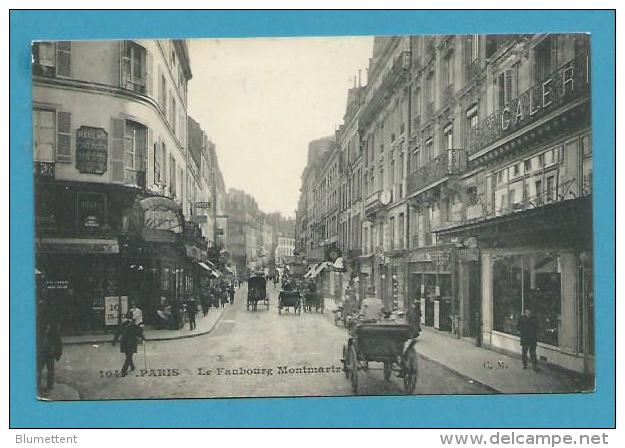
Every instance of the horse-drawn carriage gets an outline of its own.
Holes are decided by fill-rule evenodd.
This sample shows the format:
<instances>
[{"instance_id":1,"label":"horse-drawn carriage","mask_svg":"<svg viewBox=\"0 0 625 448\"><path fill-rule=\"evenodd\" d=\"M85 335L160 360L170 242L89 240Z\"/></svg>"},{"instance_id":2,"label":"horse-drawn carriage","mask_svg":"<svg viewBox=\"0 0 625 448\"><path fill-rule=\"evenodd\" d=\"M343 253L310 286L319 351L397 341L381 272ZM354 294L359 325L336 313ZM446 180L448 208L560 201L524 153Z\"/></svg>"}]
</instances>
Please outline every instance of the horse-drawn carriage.
<instances>
[{"instance_id":1,"label":"horse-drawn carriage","mask_svg":"<svg viewBox=\"0 0 625 448\"><path fill-rule=\"evenodd\" d=\"M266 291L266 279L264 275L256 274L249 278L248 283L247 310L257 311L257 304L261 300L268 310L269 308L269 300Z\"/></svg>"},{"instance_id":2,"label":"horse-drawn carriage","mask_svg":"<svg viewBox=\"0 0 625 448\"><path fill-rule=\"evenodd\" d=\"M323 313L325 308L324 303L324 298L321 293L317 291L316 285L313 283L309 283L306 285L302 285L304 289L303 298L303 308L305 312L312 312L313 307L315 310L315 312L319 312Z\"/></svg>"},{"instance_id":3,"label":"horse-drawn carriage","mask_svg":"<svg viewBox=\"0 0 625 448\"><path fill-rule=\"evenodd\" d=\"M417 355L414 345L416 340L412 338L409 324L403 320L395 320L383 317L383 310L382 301L376 298L366 298L363 302L358 318L350 324L350 335L347 344L343 346L343 361L345 377L350 380L353 392L358 393L360 378L359 372L369 372L369 362L381 362L383 366L384 377L388 382L394 373L403 379L404 393L413 394L415 390L418 376Z\"/></svg>"},{"instance_id":4,"label":"horse-drawn carriage","mask_svg":"<svg viewBox=\"0 0 625 448\"><path fill-rule=\"evenodd\" d=\"M293 284L288 282L283 282L283 288L279 294L278 299L278 310L281 315L283 309L288 312L290 308L293 308L294 313L300 315L302 308L302 298L301 294L299 290L295 288Z\"/></svg>"}]
</instances>

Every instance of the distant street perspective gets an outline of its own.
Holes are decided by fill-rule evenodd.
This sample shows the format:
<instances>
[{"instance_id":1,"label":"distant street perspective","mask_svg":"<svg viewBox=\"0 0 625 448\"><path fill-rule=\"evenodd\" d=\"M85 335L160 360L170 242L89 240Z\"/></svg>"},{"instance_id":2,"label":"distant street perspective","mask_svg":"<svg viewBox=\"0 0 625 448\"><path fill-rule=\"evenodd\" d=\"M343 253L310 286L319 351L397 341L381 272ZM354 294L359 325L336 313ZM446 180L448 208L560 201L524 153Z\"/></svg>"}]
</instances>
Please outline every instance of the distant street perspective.
<instances>
[{"instance_id":1,"label":"distant street perspective","mask_svg":"<svg viewBox=\"0 0 625 448\"><path fill-rule=\"evenodd\" d=\"M37 325L37 370L32 393L43 400L391 395L556 393L593 392L595 375L595 333L592 210L592 144L590 106L590 37L586 34L513 34L499 35L378 36L275 39L130 39L115 41L42 41L33 43L33 128Z\"/></svg>"}]
</instances>

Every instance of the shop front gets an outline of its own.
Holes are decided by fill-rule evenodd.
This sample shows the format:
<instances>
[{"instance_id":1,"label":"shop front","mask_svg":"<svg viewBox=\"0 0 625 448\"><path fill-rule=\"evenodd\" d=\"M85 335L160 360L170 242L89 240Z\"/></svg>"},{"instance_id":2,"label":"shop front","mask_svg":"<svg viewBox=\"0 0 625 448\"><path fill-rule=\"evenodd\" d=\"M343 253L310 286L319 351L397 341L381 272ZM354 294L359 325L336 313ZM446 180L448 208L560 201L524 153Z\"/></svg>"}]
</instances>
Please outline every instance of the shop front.
<instances>
[{"instance_id":1,"label":"shop front","mask_svg":"<svg viewBox=\"0 0 625 448\"><path fill-rule=\"evenodd\" d=\"M594 373L594 315L592 229L591 202L589 198L582 197L526 211L521 214L498 217L464 225L441 233L454 236L460 241L475 240L479 247L477 264L473 255L459 263L460 269L469 269L473 266L479 266L480 280L478 286L481 296L480 319L481 330L478 325L470 330L480 332L484 346L513 353L520 354L520 338L517 321L527 308L538 320L538 343L537 352L539 360L582 373Z\"/></svg>"},{"instance_id":2,"label":"shop front","mask_svg":"<svg viewBox=\"0 0 625 448\"><path fill-rule=\"evenodd\" d=\"M421 313L421 324L443 331L451 331L454 312L458 307L454 300L452 285L452 249L448 247L438 247L434 248L414 249L408 257L408 266L407 270L409 278L407 293L409 299L418 301Z\"/></svg>"}]
</instances>

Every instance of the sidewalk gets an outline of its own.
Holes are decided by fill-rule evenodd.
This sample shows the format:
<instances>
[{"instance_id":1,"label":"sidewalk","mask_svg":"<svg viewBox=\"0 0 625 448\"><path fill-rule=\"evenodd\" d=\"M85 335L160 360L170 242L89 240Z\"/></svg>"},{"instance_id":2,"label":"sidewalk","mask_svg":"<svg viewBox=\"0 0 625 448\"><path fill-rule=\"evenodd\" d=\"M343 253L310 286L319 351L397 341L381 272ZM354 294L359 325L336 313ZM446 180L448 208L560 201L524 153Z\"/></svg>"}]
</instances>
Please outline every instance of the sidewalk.
<instances>
[{"instance_id":1,"label":"sidewalk","mask_svg":"<svg viewBox=\"0 0 625 448\"><path fill-rule=\"evenodd\" d=\"M567 393L587 390L584 384L584 379L581 375L551 366L539 363L539 371L534 371L530 368L526 370L522 368L520 356L508 355L485 348L476 346L470 341L454 338L445 332L441 332L424 326L421 335L417 338L416 350L423 358L441 365L452 371L489 388L496 392L509 394L528 393ZM333 320L332 310L337 309L334 300L325 298L325 306L328 317Z\"/></svg>"},{"instance_id":2,"label":"sidewalk","mask_svg":"<svg viewBox=\"0 0 625 448\"><path fill-rule=\"evenodd\" d=\"M54 387L51 391L37 393L37 399L44 401L69 401L80 400L80 396L77 390L65 384L56 383Z\"/></svg>"},{"instance_id":3,"label":"sidewalk","mask_svg":"<svg viewBox=\"0 0 625 448\"><path fill-rule=\"evenodd\" d=\"M196 328L193 330L189 330L188 322L183 328L176 330L160 330L148 327L144 328L144 335L147 341L162 341L194 337L204 335L210 333L219 321L230 305L226 305L222 308L211 308L206 316L203 316L201 312L196 315ZM91 344L111 342L114 336L111 332L103 334L92 334L70 335L62 336L62 341L64 345L82 344Z\"/></svg>"}]
</instances>

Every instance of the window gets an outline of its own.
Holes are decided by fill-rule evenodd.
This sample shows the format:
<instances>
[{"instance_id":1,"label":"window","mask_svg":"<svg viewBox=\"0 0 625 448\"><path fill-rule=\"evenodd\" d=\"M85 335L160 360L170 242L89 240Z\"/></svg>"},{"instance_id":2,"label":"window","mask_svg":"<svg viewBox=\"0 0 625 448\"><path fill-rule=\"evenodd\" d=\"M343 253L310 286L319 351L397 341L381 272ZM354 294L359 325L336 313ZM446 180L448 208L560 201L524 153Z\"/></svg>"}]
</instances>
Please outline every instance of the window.
<instances>
[{"instance_id":1,"label":"window","mask_svg":"<svg viewBox=\"0 0 625 448\"><path fill-rule=\"evenodd\" d=\"M173 156L170 156L170 189L171 193L174 198L176 197L177 188L176 173L176 162Z\"/></svg>"},{"instance_id":2,"label":"window","mask_svg":"<svg viewBox=\"0 0 625 448\"><path fill-rule=\"evenodd\" d=\"M534 60L533 66L534 82L539 83L548 77L555 69L555 54L556 48L555 41L552 36L548 36L534 48Z\"/></svg>"},{"instance_id":3,"label":"window","mask_svg":"<svg viewBox=\"0 0 625 448\"><path fill-rule=\"evenodd\" d=\"M430 138L425 142L425 152L424 156L423 165L427 164L432 160L433 156L433 140L434 139Z\"/></svg>"},{"instance_id":4,"label":"window","mask_svg":"<svg viewBox=\"0 0 625 448\"><path fill-rule=\"evenodd\" d=\"M52 109L35 108L33 111L33 142L34 160L44 162L52 162L56 161L65 162L71 161L71 113L68 112L56 111Z\"/></svg>"},{"instance_id":5,"label":"window","mask_svg":"<svg viewBox=\"0 0 625 448\"><path fill-rule=\"evenodd\" d=\"M509 101L513 98L513 69L508 69L499 74L497 79L498 97L498 102L499 108L504 108Z\"/></svg>"},{"instance_id":6,"label":"window","mask_svg":"<svg viewBox=\"0 0 625 448\"><path fill-rule=\"evenodd\" d=\"M137 171L144 171L144 161L146 149L147 135L147 131L146 127L138 123L126 119L124 150L124 165L126 170Z\"/></svg>"},{"instance_id":7,"label":"window","mask_svg":"<svg viewBox=\"0 0 625 448\"><path fill-rule=\"evenodd\" d=\"M170 115L169 119L173 130L174 135L178 135L176 124L177 113L176 104L173 94L171 95L170 108L171 108Z\"/></svg>"},{"instance_id":8,"label":"window","mask_svg":"<svg viewBox=\"0 0 625 448\"><path fill-rule=\"evenodd\" d=\"M147 53L145 48L132 41L125 41L123 45L122 62L122 87L141 93L146 93L146 80L147 76L146 69L146 55Z\"/></svg>"},{"instance_id":9,"label":"window","mask_svg":"<svg viewBox=\"0 0 625 448\"><path fill-rule=\"evenodd\" d=\"M513 175L516 176L520 175L520 164L518 163L513 166Z\"/></svg>"},{"instance_id":10,"label":"window","mask_svg":"<svg viewBox=\"0 0 625 448\"><path fill-rule=\"evenodd\" d=\"M558 324L561 307L561 277L560 258L557 253L545 252L499 256L493 260L493 329L510 334L518 335L517 323L524 309L530 309L532 313L538 320L538 341L552 345L558 345Z\"/></svg>"},{"instance_id":11,"label":"window","mask_svg":"<svg viewBox=\"0 0 625 448\"><path fill-rule=\"evenodd\" d=\"M395 219L396 218L392 217L389 220L389 245L390 249L394 249L395 247Z\"/></svg>"},{"instance_id":12,"label":"window","mask_svg":"<svg viewBox=\"0 0 625 448\"><path fill-rule=\"evenodd\" d=\"M553 176L549 176L548 178L547 176L546 195L545 193L546 198L546 202L551 202L555 200L555 177Z\"/></svg>"},{"instance_id":13,"label":"window","mask_svg":"<svg viewBox=\"0 0 625 448\"><path fill-rule=\"evenodd\" d=\"M159 103L163 114L167 117L167 82L165 77L163 73L160 78L159 85Z\"/></svg>"},{"instance_id":14,"label":"window","mask_svg":"<svg viewBox=\"0 0 625 448\"><path fill-rule=\"evenodd\" d=\"M448 126L444 128L443 135L445 144L445 148L448 150L453 149L453 130L452 126Z\"/></svg>"},{"instance_id":15,"label":"window","mask_svg":"<svg viewBox=\"0 0 625 448\"><path fill-rule=\"evenodd\" d=\"M165 142L162 142L162 154L161 152L162 158L162 182L163 186L167 186L167 163L168 157L167 150Z\"/></svg>"},{"instance_id":16,"label":"window","mask_svg":"<svg viewBox=\"0 0 625 448\"><path fill-rule=\"evenodd\" d=\"M467 110L465 124L466 122L465 136L465 140L467 148L471 146L472 138L476 128L478 124L478 109L476 105Z\"/></svg>"},{"instance_id":17,"label":"window","mask_svg":"<svg viewBox=\"0 0 625 448\"><path fill-rule=\"evenodd\" d=\"M33 55L33 74L40 76L53 77L58 76L67 77L71 77L71 42L67 41L59 41L57 42L37 42L33 43L32 51Z\"/></svg>"},{"instance_id":18,"label":"window","mask_svg":"<svg viewBox=\"0 0 625 448\"><path fill-rule=\"evenodd\" d=\"M404 215L402 212L399 216L398 229L398 235L399 239L398 246L400 249L404 248Z\"/></svg>"},{"instance_id":19,"label":"window","mask_svg":"<svg viewBox=\"0 0 625 448\"><path fill-rule=\"evenodd\" d=\"M53 110L39 109L33 109L33 126L34 160L44 162L54 162L56 155L56 112Z\"/></svg>"},{"instance_id":20,"label":"window","mask_svg":"<svg viewBox=\"0 0 625 448\"><path fill-rule=\"evenodd\" d=\"M443 87L446 88L453 85L454 74L453 59L453 52L451 52L443 59Z\"/></svg>"},{"instance_id":21,"label":"window","mask_svg":"<svg viewBox=\"0 0 625 448\"><path fill-rule=\"evenodd\" d=\"M154 142L154 183L157 185L159 185L161 181L161 168L162 152L161 154L162 148L162 144L158 142Z\"/></svg>"},{"instance_id":22,"label":"window","mask_svg":"<svg viewBox=\"0 0 625 448\"><path fill-rule=\"evenodd\" d=\"M532 160L530 159L524 161L524 170L526 173L532 170Z\"/></svg>"}]
</instances>

